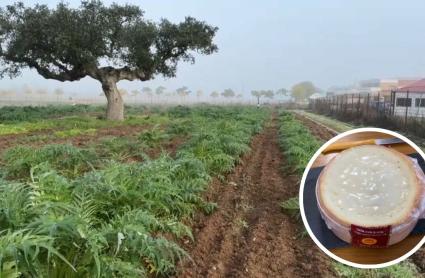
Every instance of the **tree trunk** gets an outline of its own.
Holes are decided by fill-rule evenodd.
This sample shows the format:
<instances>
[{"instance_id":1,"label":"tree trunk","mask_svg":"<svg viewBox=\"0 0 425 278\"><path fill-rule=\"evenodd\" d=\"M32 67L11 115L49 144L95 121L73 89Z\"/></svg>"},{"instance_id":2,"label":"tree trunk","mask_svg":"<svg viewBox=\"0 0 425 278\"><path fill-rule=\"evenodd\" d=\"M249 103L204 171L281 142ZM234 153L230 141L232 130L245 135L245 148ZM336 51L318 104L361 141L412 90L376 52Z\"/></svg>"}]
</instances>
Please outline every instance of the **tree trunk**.
<instances>
[{"instance_id":1,"label":"tree trunk","mask_svg":"<svg viewBox=\"0 0 425 278\"><path fill-rule=\"evenodd\" d=\"M120 121L124 120L124 103L121 95L117 87L116 82L115 80L107 80L103 82L102 83L102 88L106 96L107 100L107 107L106 116L107 120L116 120Z\"/></svg>"}]
</instances>

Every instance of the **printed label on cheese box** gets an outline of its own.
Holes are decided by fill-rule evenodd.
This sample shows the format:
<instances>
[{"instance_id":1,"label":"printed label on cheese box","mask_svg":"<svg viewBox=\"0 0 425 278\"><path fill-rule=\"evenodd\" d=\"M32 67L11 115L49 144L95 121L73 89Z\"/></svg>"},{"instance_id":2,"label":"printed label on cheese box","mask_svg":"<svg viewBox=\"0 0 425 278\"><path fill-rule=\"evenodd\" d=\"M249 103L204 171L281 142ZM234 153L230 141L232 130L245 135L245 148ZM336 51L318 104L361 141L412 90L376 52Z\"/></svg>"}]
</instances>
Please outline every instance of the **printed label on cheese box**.
<instances>
[{"instance_id":1,"label":"printed label on cheese box","mask_svg":"<svg viewBox=\"0 0 425 278\"><path fill-rule=\"evenodd\" d=\"M391 231L391 226L379 227L364 227L353 225L351 225L351 229L352 245L354 246L361 247L376 248L380 248L388 246L389 238Z\"/></svg>"}]
</instances>

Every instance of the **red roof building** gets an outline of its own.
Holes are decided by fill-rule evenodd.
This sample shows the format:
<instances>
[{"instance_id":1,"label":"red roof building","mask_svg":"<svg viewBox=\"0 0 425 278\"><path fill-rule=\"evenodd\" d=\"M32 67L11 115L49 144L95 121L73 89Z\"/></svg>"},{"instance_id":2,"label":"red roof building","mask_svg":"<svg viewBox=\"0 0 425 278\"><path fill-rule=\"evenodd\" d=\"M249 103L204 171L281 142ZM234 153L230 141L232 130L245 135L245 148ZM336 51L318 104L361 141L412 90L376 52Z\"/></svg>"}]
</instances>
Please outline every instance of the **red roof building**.
<instances>
[{"instance_id":1,"label":"red roof building","mask_svg":"<svg viewBox=\"0 0 425 278\"><path fill-rule=\"evenodd\" d=\"M395 91L400 92L405 92L409 91L410 92L421 93L425 93L425 79L421 79L421 80L411 82L406 85L400 87Z\"/></svg>"}]
</instances>

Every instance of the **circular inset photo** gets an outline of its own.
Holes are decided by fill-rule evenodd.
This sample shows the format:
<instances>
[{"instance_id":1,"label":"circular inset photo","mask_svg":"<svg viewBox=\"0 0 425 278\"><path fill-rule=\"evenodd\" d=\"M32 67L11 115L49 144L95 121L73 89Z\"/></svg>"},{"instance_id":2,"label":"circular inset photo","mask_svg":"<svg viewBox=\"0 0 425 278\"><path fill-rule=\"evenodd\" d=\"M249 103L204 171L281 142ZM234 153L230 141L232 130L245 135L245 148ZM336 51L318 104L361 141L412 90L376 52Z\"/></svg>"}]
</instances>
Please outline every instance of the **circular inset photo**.
<instances>
[{"instance_id":1,"label":"circular inset photo","mask_svg":"<svg viewBox=\"0 0 425 278\"><path fill-rule=\"evenodd\" d=\"M302 218L308 232L316 244L327 254L338 261L351 266L362 268L376 268L389 266L402 261L419 249L425 240L425 164L423 151L409 139L397 133L388 130L375 128L359 128L340 134L323 145L311 159L305 170L300 187L300 205Z\"/></svg>"}]
</instances>

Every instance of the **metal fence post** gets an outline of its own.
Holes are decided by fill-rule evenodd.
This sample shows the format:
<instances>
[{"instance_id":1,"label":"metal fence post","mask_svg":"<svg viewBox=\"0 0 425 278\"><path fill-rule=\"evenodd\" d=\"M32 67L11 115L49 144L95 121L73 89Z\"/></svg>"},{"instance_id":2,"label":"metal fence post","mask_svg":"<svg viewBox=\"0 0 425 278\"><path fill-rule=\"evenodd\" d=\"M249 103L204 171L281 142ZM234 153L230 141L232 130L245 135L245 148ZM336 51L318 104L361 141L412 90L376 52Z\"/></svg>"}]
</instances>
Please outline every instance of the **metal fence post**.
<instances>
[{"instance_id":1,"label":"metal fence post","mask_svg":"<svg viewBox=\"0 0 425 278\"><path fill-rule=\"evenodd\" d=\"M369 108L370 102L369 104L370 100L370 93L368 93L367 96L366 111L366 122L368 119Z\"/></svg>"},{"instance_id":2,"label":"metal fence post","mask_svg":"<svg viewBox=\"0 0 425 278\"><path fill-rule=\"evenodd\" d=\"M409 108L407 104L408 104L409 94L409 90L407 90L407 92L405 100L406 109L405 110L404 128L406 129L407 128L407 124L408 108Z\"/></svg>"},{"instance_id":3,"label":"metal fence post","mask_svg":"<svg viewBox=\"0 0 425 278\"><path fill-rule=\"evenodd\" d=\"M360 101L361 95L359 92L358 96L357 109L357 118L360 118Z\"/></svg>"}]
</instances>

